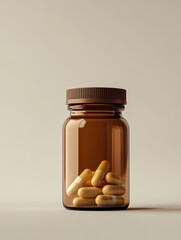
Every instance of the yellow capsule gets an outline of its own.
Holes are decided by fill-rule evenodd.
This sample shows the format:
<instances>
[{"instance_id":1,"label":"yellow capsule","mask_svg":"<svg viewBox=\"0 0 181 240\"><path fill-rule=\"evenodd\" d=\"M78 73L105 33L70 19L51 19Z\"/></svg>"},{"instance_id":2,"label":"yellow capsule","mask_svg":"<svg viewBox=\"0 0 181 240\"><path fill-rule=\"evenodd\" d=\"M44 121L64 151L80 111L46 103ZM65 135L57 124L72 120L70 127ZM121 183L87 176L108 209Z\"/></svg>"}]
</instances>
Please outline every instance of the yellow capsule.
<instances>
[{"instance_id":1,"label":"yellow capsule","mask_svg":"<svg viewBox=\"0 0 181 240\"><path fill-rule=\"evenodd\" d=\"M119 185L105 185L102 189L103 194L106 195L123 195L125 192L125 188L123 186Z\"/></svg>"},{"instance_id":2,"label":"yellow capsule","mask_svg":"<svg viewBox=\"0 0 181 240\"><path fill-rule=\"evenodd\" d=\"M102 194L102 188L94 187L81 187L78 191L78 196L84 198L90 198L95 197L101 194Z\"/></svg>"},{"instance_id":3,"label":"yellow capsule","mask_svg":"<svg viewBox=\"0 0 181 240\"><path fill-rule=\"evenodd\" d=\"M92 173L93 172L89 169L85 169L73 182L67 189L67 195L70 196L74 196L76 195L79 188L83 186L86 181L91 177Z\"/></svg>"},{"instance_id":4,"label":"yellow capsule","mask_svg":"<svg viewBox=\"0 0 181 240\"><path fill-rule=\"evenodd\" d=\"M117 173L112 172L108 172L105 177L106 182L110 184L118 184L123 185L125 181L124 180L124 179L120 177Z\"/></svg>"},{"instance_id":5,"label":"yellow capsule","mask_svg":"<svg viewBox=\"0 0 181 240\"><path fill-rule=\"evenodd\" d=\"M95 173L95 171L93 171L92 174L92 176L87 180L83 186L86 187L92 187L93 185L92 186L91 181ZM102 183L99 184L99 187L102 187L108 183L104 180L106 179L103 179Z\"/></svg>"},{"instance_id":6,"label":"yellow capsule","mask_svg":"<svg viewBox=\"0 0 181 240\"><path fill-rule=\"evenodd\" d=\"M104 180L106 179L103 179L101 183L100 182L99 187L102 187L108 183ZM91 183L92 178L91 180L90 178L90 186L93 186ZM94 170L92 173L93 174L92 177L94 176L95 172Z\"/></svg>"},{"instance_id":7,"label":"yellow capsule","mask_svg":"<svg viewBox=\"0 0 181 240\"><path fill-rule=\"evenodd\" d=\"M107 173L110 167L110 165L109 161L105 160L101 162L94 175L91 181L91 184L94 186L101 186L102 183L104 179L105 174Z\"/></svg>"},{"instance_id":8,"label":"yellow capsule","mask_svg":"<svg viewBox=\"0 0 181 240\"><path fill-rule=\"evenodd\" d=\"M110 195L98 195L95 200L96 204L100 206L114 206L123 205L124 203L124 198L120 196Z\"/></svg>"},{"instance_id":9,"label":"yellow capsule","mask_svg":"<svg viewBox=\"0 0 181 240\"><path fill-rule=\"evenodd\" d=\"M92 206L96 205L95 200L95 198L85 198L77 197L73 199L73 205L78 207L79 206Z\"/></svg>"}]
</instances>

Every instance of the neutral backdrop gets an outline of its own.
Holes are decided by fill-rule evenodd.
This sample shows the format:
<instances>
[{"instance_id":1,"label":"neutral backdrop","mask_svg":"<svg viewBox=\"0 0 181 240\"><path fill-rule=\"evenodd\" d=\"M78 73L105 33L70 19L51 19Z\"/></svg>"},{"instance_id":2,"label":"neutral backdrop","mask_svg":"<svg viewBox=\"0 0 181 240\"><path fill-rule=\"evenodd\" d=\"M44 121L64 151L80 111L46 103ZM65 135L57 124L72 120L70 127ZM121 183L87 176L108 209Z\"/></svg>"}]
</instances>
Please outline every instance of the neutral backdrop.
<instances>
[{"instance_id":1,"label":"neutral backdrop","mask_svg":"<svg viewBox=\"0 0 181 240\"><path fill-rule=\"evenodd\" d=\"M65 236L62 240L71 238L79 225L74 225L79 216L79 224L85 224L85 219L89 216L93 219L88 223L97 229L95 217L109 226L110 222L105 220L107 215L115 219L113 232L121 235L119 224L124 224L123 231L124 240L127 236L127 231L133 237L142 233L144 237L152 239L154 233L149 226L155 226L160 232L154 236L168 238L181 234L178 223L181 219L181 161L180 157L181 129L181 93L181 1L177 0L47 0L15 0L0 0L0 187L1 233L4 238L9 240L13 236L19 239L61 239L59 235ZM131 150L130 166L131 182L131 208L148 206L147 210L106 213L82 213L64 210L61 203L62 124L69 114L65 101L65 93L67 88L88 86L127 88L128 103L123 114L130 124L131 136L130 146ZM164 215L158 211L148 210L154 206L159 206L164 211ZM135 225L140 222L139 226L130 231L129 224ZM105 238L111 237L111 233L105 231ZM163 230L170 226L172 231L168 233ZM73 232L69 231L69 222L73 225ZM171 213L166 211L177 206ZM178 220L175 224L170 222L174 219ZM8 231L11 226L14 231ZM84 239L80 236L75 239Z\"/></svg>"}]
</instances>

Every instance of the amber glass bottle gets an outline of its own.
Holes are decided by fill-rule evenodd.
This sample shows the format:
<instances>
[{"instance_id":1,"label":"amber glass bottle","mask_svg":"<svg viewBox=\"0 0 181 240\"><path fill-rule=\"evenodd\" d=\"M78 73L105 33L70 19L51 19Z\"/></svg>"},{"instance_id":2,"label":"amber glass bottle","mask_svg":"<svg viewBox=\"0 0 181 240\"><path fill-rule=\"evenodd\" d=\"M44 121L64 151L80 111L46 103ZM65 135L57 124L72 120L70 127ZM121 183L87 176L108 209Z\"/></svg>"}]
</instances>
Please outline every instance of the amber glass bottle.
<instances>
[{"instance_id":1,"label":"amber glass bottle","mask_svg":"<svg viewBox=\"0 0 181 240\"><path fill-rule=\"evenodd\" d=\"M66 208L73 209L101 210L126 209L129 204L129 129L127 121L122 117L122 112L126 103L126 90L115 88L77 88L67 90L67 104L70 111L70 116L65 122L63 128L63 204Z\"/></svg>"}]
</instances>

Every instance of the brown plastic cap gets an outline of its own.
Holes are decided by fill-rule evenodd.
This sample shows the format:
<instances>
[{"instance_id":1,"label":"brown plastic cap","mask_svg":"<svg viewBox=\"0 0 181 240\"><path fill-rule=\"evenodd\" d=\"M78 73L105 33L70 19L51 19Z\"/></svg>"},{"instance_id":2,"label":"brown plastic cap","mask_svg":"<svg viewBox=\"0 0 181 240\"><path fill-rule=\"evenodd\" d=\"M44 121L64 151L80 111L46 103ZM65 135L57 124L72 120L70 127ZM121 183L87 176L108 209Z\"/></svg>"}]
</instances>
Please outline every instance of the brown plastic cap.
<instances>
[{"instance_id":1,"label":"brown plastic cap","mask_svg":"<svg viewBox=\"0 0 181 240\"><path fill-rule=\"evenodd\" d=\"M67 89L66 96L66 104L71 105L75 104L92 103L105 103L110 104L108 103L114 104L118 104L118 105L127 103L126 98L126 91L125 89L117 88L113 88L93 87L87 87L85 88L81 88Z\"/></svg>"}]
</instances>

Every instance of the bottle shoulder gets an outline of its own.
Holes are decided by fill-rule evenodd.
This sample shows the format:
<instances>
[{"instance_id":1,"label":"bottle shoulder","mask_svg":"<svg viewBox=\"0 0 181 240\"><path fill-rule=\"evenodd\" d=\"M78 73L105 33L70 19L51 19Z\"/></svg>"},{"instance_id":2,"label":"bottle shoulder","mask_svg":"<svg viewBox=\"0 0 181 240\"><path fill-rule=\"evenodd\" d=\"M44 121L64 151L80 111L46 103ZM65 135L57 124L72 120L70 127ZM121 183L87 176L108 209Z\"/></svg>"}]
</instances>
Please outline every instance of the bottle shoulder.
<instances>
[{"instance_id":1,"label":"bottle shoulder","mask_svg":"<svg viewBox=\"0 0 181 240\"><path fill-rule=\"evenodd\" d=\"M122 117L118 118L75 118L69 117L64 121L63 128L76 128L93 127L104 127L109 125L110 126L116 126L129 129L129 125L127 120L126 119Z\"/></svg>"}]
</instances>

